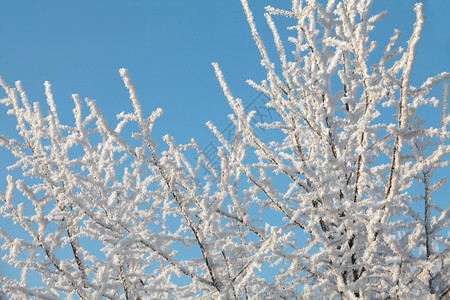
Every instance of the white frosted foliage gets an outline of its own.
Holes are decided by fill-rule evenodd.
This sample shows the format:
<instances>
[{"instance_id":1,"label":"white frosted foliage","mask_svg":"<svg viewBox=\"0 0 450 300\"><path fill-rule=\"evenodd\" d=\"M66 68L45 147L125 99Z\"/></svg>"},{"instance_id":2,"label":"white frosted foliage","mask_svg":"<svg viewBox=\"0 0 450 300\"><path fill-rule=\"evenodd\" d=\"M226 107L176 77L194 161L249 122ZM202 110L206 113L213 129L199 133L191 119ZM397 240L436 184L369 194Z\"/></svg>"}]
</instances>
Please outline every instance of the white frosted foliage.
<instances>
[{"instance_id":1,"label":"white frosted foliage","mask_svg":"<svg viewBox=\"0 0 450 300\"><path fill-rule=\"evenodd\" d=\"M268 78L259 83L248 80L249 84L268 99L265 107L274 117L261 121L257 111L248 111L247 100L234 97L218 64L213 62L214 73L234 114L229 115L234 131L231 138L209 121L206 125L217 138L217 162L210 161L207 152L193 140L180 146L168 133L159 141L153 140L152 131L163 111L159 107L149 114L142 110L137 91L126 68L119 71L132 104L132 111L117 113L117 124L110 124L94 101L74 95L73 122L60 119L50 83L44 82L48 113L41 112L40 103L31 103L19 80L13 89L0 77L7 98L0 100L2 111L17 118L17 135L13 138L0 134L0 146L6 148L16 160L8 167L7 186L0 194L0 216L14 227L0 228L2 260L19 271L17 278L0 274L0 298L17 299L232 299L445 299L450 296L449 207L442 195L448 184L443 172L448 170L450 147L448 104L450 74L445 72L429 78L417 87L411 85L411 76L425 19L422 4L414 6L417 17L409 42L399 47L400 32L395 29L391 38L378 43L387 45L376 62L372 55L378 44L370 39L371 30L386 16L386 12L371 16L371 0L331 0L324 6L318 1L293 0L290 11L267 6L265 15L275 43L263 42L248 2L242 0L243 8ZM442 117L438 125L420 117L424 106ZM277 24L281 17L289 24L289 38ZM438 94L443 85L442 97L430 96Z\"/></svg>"}]
</instances>

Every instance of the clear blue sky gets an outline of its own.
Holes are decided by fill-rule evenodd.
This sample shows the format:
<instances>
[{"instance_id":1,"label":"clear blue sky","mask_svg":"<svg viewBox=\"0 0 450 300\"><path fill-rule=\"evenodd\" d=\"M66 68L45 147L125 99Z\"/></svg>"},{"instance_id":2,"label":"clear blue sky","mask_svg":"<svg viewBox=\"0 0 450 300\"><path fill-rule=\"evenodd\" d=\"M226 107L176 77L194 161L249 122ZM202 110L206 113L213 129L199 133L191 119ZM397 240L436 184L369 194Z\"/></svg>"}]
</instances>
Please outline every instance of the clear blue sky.
<instances>
[{"instance_id":1,"label":"clear blue sky","mask_svg":"<svg viewBox=\"0 0 450 300\"><path fill-rule=\"evenodd\" d=\"M21 80L31 101L42 102L42 110L47 111L43 84L46 79L51 82L57 106L64 119L72 124L73 93L96 100L98 105L112 123L117 112L132 110L128 95L118 72L119 68L127 67L136 86L146 116L158 106L164 109L164 114L157 124L155 129L157 137L169 133L180 143L187 142L193 136L204 146L213 138L204 124L210 119L221 129L228 124L227 114L231 112L215 77L211 62L218 61L234 95L249 103L259 94L245 84L245 79L253 79L257 82L265 78L265 71L260 65L260 57L252 38L240 2L236 0L145 0L123 1L112 0L80 1L32 0L0 1L0 75L12 86L16 80ZM431 75L450 70L450 0L424 0L425 14L427 18L419 48L412 83L417 85ZM384 48L395 27L401 29L403 42L409 38L415 18L414 0L374 0L373 12L388 10L391 14L378 25L375 35L380 47ZM259 29L269 48L273 50L273 43L263 16L265 5L288 8L291 1L249 0ZM0 109L0 134L12 135L15 124L2 105ZM6 173L5 166L11 162L6 158L4 149L0 149L0 189L4 191Z\"/></svg>"},{"instance_id":2,"label":"clear blue sky","mask_svg":"<svg viewBox=\"0 0 450 300\"><path fill-rule=\"evenodd\" d=\"M260 57L252 39L240 2L236 0L228 1L218 0L198 1L172 0L168 1L156 0L115 1L107 0L85 1L29 1L17 0L0 2L1 19L0 75L12 86L16 80L21 80L31 101L45 101L43 81L51 81L58 108L70 117L72 108L71 94L75 93L95 100L112 122L116 113L132 109L126 91L118 73L119 68L125 67L129 70L135 84L146 114L150 114L155 107L162 107L165 113L157 125L156 131L161 134L170 133L180 142L185 142L194 137L204 144L212 137L204 124L211 119L218 127L227 125L227 114L231 112L218 84L210 63L215 60L220 64L235 96L250 102L258 93L245 84L246 79L262 80L266 74L260 64ZM424 5L427 18L415 68L415 83L439 72L450 70L450 47L449 22L450 0L425 0ZM402 29L404 40L408 38L414 21L414 0L391 1L387 0L374 0L373 11L388 10L391 15L380 23L376 32L380 47L384 48L394 27ZM291 1L259 1L250 1L259 29L265 37L269 48L274 48L263 16L264 5L288 7ZM11 120L4 117L4 108L0 108L0 128L9 127Z\"/></svg>"}]
</instances>

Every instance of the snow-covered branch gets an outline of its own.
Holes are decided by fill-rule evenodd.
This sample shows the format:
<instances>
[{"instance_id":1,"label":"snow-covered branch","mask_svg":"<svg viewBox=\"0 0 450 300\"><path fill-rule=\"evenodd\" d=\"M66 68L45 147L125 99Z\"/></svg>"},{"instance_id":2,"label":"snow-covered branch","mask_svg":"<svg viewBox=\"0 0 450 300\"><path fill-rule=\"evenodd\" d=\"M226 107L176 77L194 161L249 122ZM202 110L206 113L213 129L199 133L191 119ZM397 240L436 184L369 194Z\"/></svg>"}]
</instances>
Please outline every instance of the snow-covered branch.
<instances>
[{"instance_id":1,"label":"snow-covered branch","mask_svg":"<svg viewBox=\"0 0 450 300\"><path fill-rule=\"evenodd\" d=\"M121 68L120 74L129 93L133 111L117 114L117 125L109 123L94 101L74 95L73 123L59 118L50 83L45 82L45 93L50 111L43 115L38 103L31 104L20 81L12 88L0 77L0 84L7 95L0 103L17 121L17 137L0 136L0 145L8 150L16 161L8 168L7 187L0 194L0 216L21 230L0 229L2 260L21 271L20 279L0 276L0 298L81 299L247 298L264 299L284 298L319 299L443 299L449 295L449 209L438 192L448 184L442 172L449 164L448 72L430 78L417 87L411 86L411 75L424 20L422 4L416 5L417 20L405 51L398 45L400 33L396 30L378 61L370 55L378 45L368 35L386 13L370 17L371 1L352 0L330 1L324 6L318 1L293 1L291 11L267 7L265 16L274 38L274 52L260 35L248 1L241 2L268 77L260 83L247 82L269 98L265 106L276 114L271 122L255 123L256 112L246 110L245 101L234 97L218 64L213 62L214 70L233 113L230 117L235 130L230 140L209 121L207 125L222 145L216 149L220 167L216 168L195 140L181 146L169 135L164 136L165 150L161 152L151 134L163 109L158 108L146 118L128 71ZM439 126L433 127L421 117L421 109L430 103L442 117ZM289 38L277 25L278 17L289 23ZM430 97L430 91L444 85L441 99ZM139 130L129 137L124 132L127 125ZM271 60L268 55L278 55L277 60Z\"/></svg>"}]
</instances>

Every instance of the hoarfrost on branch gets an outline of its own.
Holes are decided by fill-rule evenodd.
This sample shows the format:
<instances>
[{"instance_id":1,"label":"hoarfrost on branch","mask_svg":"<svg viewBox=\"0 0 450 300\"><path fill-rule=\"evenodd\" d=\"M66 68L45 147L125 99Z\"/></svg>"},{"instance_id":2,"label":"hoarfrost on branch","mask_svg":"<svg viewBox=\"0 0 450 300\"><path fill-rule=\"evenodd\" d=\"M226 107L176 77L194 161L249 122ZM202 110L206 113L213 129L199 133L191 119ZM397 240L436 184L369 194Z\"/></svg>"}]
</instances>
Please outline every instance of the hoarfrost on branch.
<instances>
[{"instance_id":1,"label":"hoarfrost on branch","mask_svg":"<svg viewBox=\"0 0 450 300\"><path fill-rule=\"evenodd\" d=\"M134 112L117 114L118 124L109 124L93 100L86 99L88 114L82 114L83 102L74 94L73 125L63 124L58 115L50 84L45 82L45 92L50 111L43 115L38 103L30 104L19 80L12 89L1 79L1 84L7 95L1 102L17 120L18 140L0 135L0 145L7 148L17 160L10 168L22 173L19 177L7 176L7 189L0 193L0 214L23 228L23 234L15 234L7 228L0 229L4 261L21 270L20 280L0 275L1 296L19 299L30 296L40 299L64 299L74 297L84 299L206 298L391 299L445 298L449 296L449 208L433 196L447 183L441 171L449 165L448 83L440 100L428 95L432 88L450 79L450 73L438 74L417 87L411 85L410 79L424 18L422 4L415 6L417 19L406 49L396 46L400 33L396 29L377 63L368 64L377 45L368 35L386 14L370 15L371 1L329 1L325 7L316 1L293 1L290 11L267 7L265 16L272 32L280 64L274 63L258 31L246 0L241 0L253 37L262 57L261 64L267 71L267 79L259 83L247 82L270 100L266 104L277 117L269 122L252 122L256 111L246 111L243 101L234 97L218 64L212 63L219 82L234 113L230 118L235 128L232 138L224 137L212 123L207 124L222 145L216 149L220 168L214 167L196 141L179 146L170 135L163 136L168 150L159 151L151 132L162 110L158 109L145 118L127 70L121 68L120 73L129 92ZM432 127L418 113L425 104L442 111L440 126ZM292 24L287 42L278 32L275 18L286 18ZM256 131L258 127L275 132L276 140ZM130 137L121 133L128 125L139 130ZM42 282L29 281L31 272Z\"/></svg>"}]
</instances>

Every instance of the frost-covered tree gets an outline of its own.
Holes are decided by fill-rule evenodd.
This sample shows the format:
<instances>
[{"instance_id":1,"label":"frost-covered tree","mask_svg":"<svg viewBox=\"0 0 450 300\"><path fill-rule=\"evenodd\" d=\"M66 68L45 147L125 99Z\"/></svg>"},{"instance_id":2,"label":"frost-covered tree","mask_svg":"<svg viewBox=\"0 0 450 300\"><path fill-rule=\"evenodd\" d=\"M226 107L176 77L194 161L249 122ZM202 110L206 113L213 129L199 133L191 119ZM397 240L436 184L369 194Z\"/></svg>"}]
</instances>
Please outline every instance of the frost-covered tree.
<instances>
[{"instance_id":1,"label":"frost-covered tree","mask_svg":"<svg viewBox=\"0 0 450 300\"><path fill-rule=\"evenodd\" d=\"M271 122L255 123L255 111L247 111L242 101L233 97L217 63L212 65L234 114L230 115L235 129L233 139L227 139L213 124L207 123L222 145L216 149L221 167L215 168L195 140L180 146L168 135L164 136L165 148L161 150L151 134L161 108L144 117L135 89L126 70L120 70L134 108L133 113L119 113L117 125L109 124L93 100L86 99L87 109L75 94L72 125L63 124L59 118L49 82L45 84L49 112L43 115L38 103L30 104L19 81L12 89L1 79L1 84L7 95L1 102L16 119L20 140L0 135L0 143L17 158L6 189L0 193L0 214L22 227L23 232L14 234L7 228L0 229L4 261L21 270L21 278L0 277L0 295L10 298L64 299L69 298L94 299L228 298L369 299L436 299L449 297L450 265L448 230L450 211L445 200L433 196L447 183L441 172L449 162L447 97L448 84L440 100L428 95L432 88L450 78L449 72L440 74L415 87L409 82L424 19L422 5L416 4L417 19L406 49L396 46L400 33L396 30L377 60L371 54L378 44L369 39L369 33L386 13L370 16L370 0L329 1L325 7L317 1L294 0L290 11L267 7L266 19L272 31L280 64L273 63L259 35L246 0L241 0L268 79L248 83L268 98L267 107L276 115ZM423 106L431 106L441 111L441 125L433 127L418 115ZM272 19L273 15L283 15L291 25L288 42L281 38ZM125 127L137 131L130 136L124 134ZM294 50L288 54L284 47Z\"/></svg>"}]
</instances>

